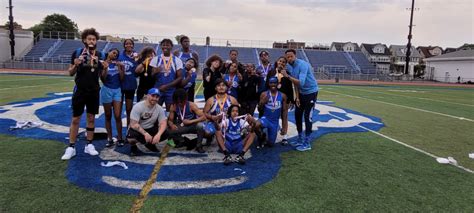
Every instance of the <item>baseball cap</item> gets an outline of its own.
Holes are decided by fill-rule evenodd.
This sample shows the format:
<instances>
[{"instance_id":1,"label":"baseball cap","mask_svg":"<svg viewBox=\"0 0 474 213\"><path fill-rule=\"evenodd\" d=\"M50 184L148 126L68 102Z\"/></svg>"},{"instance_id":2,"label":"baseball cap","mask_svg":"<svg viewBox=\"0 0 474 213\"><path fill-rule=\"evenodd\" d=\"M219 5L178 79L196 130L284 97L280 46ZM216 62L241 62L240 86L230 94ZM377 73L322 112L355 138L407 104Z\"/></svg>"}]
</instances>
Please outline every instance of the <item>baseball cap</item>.
<instances>
[{"instance_id":1,"label":"baseball cap","mask_svg":"<svg viewBox=\"0 0 474 213\"><path fill-rule=\"evenodd\" d=\"M269 83L278 83L278 81L277 77L273 77L269 78Z\"/></svg>"},{"instance_id":2,"label":"baseball cap","mask_svg":"<svg viewBox=\"0 0 474 213\"><path fill-rule=\"evenodd\" d=\"M155 95L160 96L160 92L159 89L155 88L150 88L152 89L149 89L147 94L150 95Z\"/></svg>"}]
</instances>

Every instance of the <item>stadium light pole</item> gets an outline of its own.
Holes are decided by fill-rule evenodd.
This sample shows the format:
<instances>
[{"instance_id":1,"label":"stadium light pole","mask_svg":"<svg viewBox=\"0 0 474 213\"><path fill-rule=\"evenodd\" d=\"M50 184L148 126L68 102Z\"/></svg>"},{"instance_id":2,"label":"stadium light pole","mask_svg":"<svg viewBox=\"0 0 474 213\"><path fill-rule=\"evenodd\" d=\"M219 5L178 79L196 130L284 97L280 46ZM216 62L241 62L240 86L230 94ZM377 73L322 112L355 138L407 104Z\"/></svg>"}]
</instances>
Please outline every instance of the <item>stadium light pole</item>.
<instances>
[{"instance_id":1,"label":"stadium light pole","mask_svg":"<svg viewBox=\"0 0 474 213\"><path fill-rule=\"evenodd\" d=\"M414 6L415 0L412 0L411 12L410 19L409 31L408 38L407 48L406 52L405 67L405 74L408 74L409 72L409 66L411 51L411 46L412 32L413 20Z\"/></svg>"},{"instance_id":2,"label":"stadium light pole","mask_svg":"<svg viewBox=\"0 0 474 213\"><path fill-rule=\"evenodd\" d=\"M12 10L13 8L12 4L12 0L9 0L9 26L10 36L9 34L10 42L11 60L13 60L15 55L15 50L14 45L15 47L15 42L14 27Z\"/></svg>"}]
</instances>

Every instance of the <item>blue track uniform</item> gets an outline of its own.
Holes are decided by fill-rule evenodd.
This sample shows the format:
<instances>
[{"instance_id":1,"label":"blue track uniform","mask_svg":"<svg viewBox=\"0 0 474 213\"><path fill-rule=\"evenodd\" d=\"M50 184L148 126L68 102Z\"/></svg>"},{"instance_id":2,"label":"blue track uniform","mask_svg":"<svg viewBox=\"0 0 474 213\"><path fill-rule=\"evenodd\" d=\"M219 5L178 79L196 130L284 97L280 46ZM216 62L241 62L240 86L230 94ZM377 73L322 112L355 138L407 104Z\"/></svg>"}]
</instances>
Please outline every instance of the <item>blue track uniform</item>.
<instances>
[{"instance_id":1,"label":"blue track uniform","mask_svg":"<svg viewBox=\"0 0 474 213\"><path fill-rule=\"evenodd\" d=\"M243 151L244 143L244 139L242 135L242 131L243 129L248 127L250 125L244 120L246 119L238 119L234 121L230 118L225 121L226 125L225 134L225 146L228 152L232 154L239 154Z\"/></svg>"},{"instance_id":2,"label":"blue track uniform","mask_svg":"<svg viewBox=\"0 0 474 213\"><path fill-rule=\"evenodd\" d=\"M121 87L123 91L129 91L133 90L133 91L137 89L137 82L135 72L135 70L138 64L137 63L134 59L126 54L125 51L122 51L118 59L125 67L124 72L124 79L123 79Z\"/></svg>"},{"instance_id":3,"label":"blue track uniform","mask_svg":"<svg viewBox=\"0 0 474 213\"><path fill-rule=\"evenodd\" d=\"M227 82L232 82L228 89L228 94L232 96L237 99L238 99L238 89L240 82L238 77L236 73L232 78L229 73L224 76L224 81Z\"/></svg>"},{"instance_id":4,"label":"blue track uniform","mask_svg":"<svg viewBox=\"0 0 474 213\"><path fill-rule=\"evenodd\" d=\"M218 100L216 97L216 96L211 97L214 99L214 103L211 107L210 111L208 112L212 115L219 115L221 112L226 113L229 107L232 105L230 97L226 96L228 97L224 100L224 103L222 107L222 109L218 102ZM209 122L205 122L205 129L206 133L211 135L215 133L216 129L216 124L212 121L207 121Z\"/></svg>"},{"instance_id":5,"label":"blue track uniform","mask_svg":"<svg viewBox=\"0 0 474 213\"><path fill-rule=\"evenodd\" d=\"M279 120L282 112L283 102L282 93L278 91L277 92L276 96L272 96L270 91L266 91L268 98L269 96L269 101L265 104L264 108L264 112L262 117L259 120L262 125L262 128L266 128L268 133L268 141L273 144L276 142L277 135L279 127Z\"/></svg>"},{"instance_id":6,"label":"blue track uniform","mask_svg":"<svg viewBox=\"0 0 474 213\"><path fill-rule=\"evenodd\" d=\"M183 65L182 61L178 58L172 55L169 57L165 57L162 55L155 57L150 61L150 66L157 68L157 67L161 67L161 71L155 75L155 83L154 88L158 88L163 85L169 84L176 79L176 72L181 69L183 69ZM164 101L168 107L173 103L172 96L176 88L174 87L169 87L166 91L162 91L158 104L162 105ZM166 70L166 64L169 64L169 70Z\"/></svg>"}]
</instances>

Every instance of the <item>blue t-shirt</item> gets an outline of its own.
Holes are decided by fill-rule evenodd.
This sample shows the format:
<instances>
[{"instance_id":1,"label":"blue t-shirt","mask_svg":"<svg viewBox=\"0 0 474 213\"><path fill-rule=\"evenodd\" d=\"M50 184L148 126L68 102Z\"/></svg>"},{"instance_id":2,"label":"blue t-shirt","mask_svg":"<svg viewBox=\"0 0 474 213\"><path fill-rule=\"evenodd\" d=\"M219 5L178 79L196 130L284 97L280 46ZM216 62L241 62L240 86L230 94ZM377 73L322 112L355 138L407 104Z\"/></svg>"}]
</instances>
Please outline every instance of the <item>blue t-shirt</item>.
<instances>
[{"instance_id":1,"label":"blue t-shirt","mask_svg":"<svg viewBox=\"0 0 474 213\"><path fill-rule=\"evenodd\" d=\"M294 63L291 65L292 64L287 64L287 68L288 72L293 78L297 78L300 82L300 86L298 87L301 94L305 95L317 92L318 90L318 85L316 80L313 74L310 64L305 61L300 59L296 59Z\"/></svg>"},{"instance_id":2,"label":"blue t-shirt","mask_svg":"<svg viewBox=\"0 0 474 213\"><path fill-rule=\"evenodd\" d=\"M120 88L121 84L119 72L118 67L116 64L111 63L109 66L106 78L105 79L104 86L105 86L111 89L116 89Z\"/></svg>"},{"instance_id":3,"label":"blue t-shirt","mask_svg":"<svg viewBox=\"0 0 474 213\"><path fill-rule=\"evenodd\" d=\"M122 90L133 90L137 89L137 82L135 72L136 66L137 68L137 63L134 59L130 57L123 51L119 56L118 61L119 61L124 64L125 68L124 73L124 78L122 82Z\"/></svg>"}]
</instances>

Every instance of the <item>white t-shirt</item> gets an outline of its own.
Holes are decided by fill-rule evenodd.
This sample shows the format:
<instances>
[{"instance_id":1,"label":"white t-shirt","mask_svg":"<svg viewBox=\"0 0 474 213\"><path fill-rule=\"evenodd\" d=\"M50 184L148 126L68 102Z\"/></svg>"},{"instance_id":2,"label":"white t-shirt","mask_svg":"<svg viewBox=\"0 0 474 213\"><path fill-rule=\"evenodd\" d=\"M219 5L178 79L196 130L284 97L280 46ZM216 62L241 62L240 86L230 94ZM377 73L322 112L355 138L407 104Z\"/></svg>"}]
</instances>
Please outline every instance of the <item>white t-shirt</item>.
<instances>
[{"instance_id":1,"label":"white t-shirt","mask_svg":"<svg viewBox=\"0 0 474 213\"><path fill-rule=\"evenodd\" d=\"M166 57L162 54L159 56L154 56L150 62L150 66L155 67L165 66L163 65L170 60L170 56ZM171 62L171 67L176 71L180 69L183 69L183 63L179 57L173 56L173 58ZM164 60L162 58L163 56Z\"/></svg>"}]
</instances>

